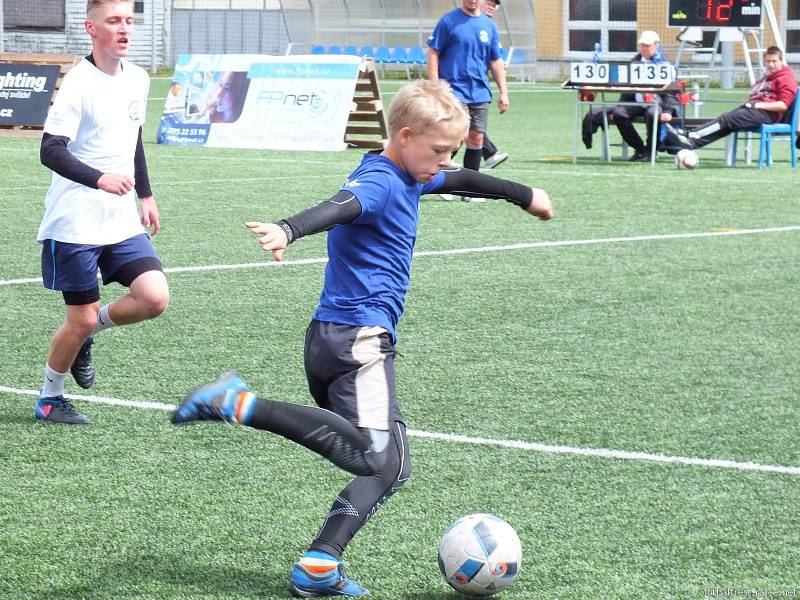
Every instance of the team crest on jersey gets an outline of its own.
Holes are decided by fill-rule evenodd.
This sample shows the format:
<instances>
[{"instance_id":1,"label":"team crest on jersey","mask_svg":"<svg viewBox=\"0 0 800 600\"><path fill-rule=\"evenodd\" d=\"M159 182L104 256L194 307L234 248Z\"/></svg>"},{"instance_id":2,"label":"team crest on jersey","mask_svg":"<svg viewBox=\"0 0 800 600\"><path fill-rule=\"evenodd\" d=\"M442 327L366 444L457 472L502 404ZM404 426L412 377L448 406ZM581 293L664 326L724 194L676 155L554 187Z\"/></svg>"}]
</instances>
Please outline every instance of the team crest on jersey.
<instances>
[{"instance_id":1,"label":"team crest on jersey","mask_svg":"<svg viewBox=\"0 0 800 600\"><path fill-rule=\"evenodd\" d=\"M489 35L487 31L485 30L481 30L480 35L480 41L483 43L488 43L489 41Z\"/></svg>"},{"instance_id":2,"label":"team crest on jersey","mask_svg":"<svg viewBox=\"0 0 800 600\"><path fill-rule=\"evenodd\" d=\"M130 102L129 107L129 117L131 121L137 122L143 120L143 105L139 100L135 100Z\"/></svg>"}]
</instances>

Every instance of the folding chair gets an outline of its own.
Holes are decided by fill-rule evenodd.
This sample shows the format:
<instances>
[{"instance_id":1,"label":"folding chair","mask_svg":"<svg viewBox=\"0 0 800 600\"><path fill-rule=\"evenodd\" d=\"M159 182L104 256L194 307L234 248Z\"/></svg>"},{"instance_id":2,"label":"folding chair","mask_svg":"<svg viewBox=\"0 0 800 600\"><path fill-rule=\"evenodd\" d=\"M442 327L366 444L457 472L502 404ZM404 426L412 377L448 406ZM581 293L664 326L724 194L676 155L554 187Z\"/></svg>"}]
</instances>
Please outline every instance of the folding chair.
<instances>
[{"instance_id":1,"label":"folding chair","mask_svg":"<svg viewBox=\"0 0 800 600\"><path fill-rule=\"evenodd\" d=\"M783 123L763 124L758 127L743 130L744 133L757 133L760 137L758 168L761 169L765 163L768 167L772 165L772 142L781 140L790 142L790 156L792 169L797 167L797 160L798 116L800 112L800 103L796 98L785 114L790 115L790 123ZM738 134L743 132L736 131L734 135L731 162L731 166L735 167L737 151Z\"/></svg>"}]
</instances>

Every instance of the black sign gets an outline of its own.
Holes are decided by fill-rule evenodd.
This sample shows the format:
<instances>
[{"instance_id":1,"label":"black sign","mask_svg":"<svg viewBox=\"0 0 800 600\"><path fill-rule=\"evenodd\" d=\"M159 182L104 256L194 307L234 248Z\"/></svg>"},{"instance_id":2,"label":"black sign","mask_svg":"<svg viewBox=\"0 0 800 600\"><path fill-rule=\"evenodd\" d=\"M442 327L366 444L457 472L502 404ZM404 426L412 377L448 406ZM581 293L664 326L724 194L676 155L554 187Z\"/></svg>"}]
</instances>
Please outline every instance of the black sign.
<instances>
[{"instance_id":1,"label":"black sign","mask_svg":"<svg viewBox=\"0 0 800 600\"><path fill-rule=\"evenodd\" d=\"M762 9L762 0L669 0L668 25L674 27L700 27L715 28L726 27L757 28L761 27Z\"/></svg>"},{"instance_id":2,"label":"black sign","mask_svg":"<svg viewBox=\"0 0 800 600\"><path fill-rule=\"evenodd\" d=\"M42 126L45 122L53 93L60 69L59 65L33 65L4 63L0 62L0 125L11 125Z\"/></svg>"}]
</instances>

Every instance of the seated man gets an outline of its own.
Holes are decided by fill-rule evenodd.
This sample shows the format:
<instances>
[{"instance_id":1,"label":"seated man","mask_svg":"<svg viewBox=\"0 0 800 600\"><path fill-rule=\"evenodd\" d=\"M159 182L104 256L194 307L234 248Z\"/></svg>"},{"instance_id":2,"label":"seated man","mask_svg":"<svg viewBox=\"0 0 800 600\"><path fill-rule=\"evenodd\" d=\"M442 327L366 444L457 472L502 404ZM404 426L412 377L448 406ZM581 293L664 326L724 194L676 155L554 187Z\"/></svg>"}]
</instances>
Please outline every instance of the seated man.
<instances>
[{"instance_id":1,"label":"seated man","mask_svg":"<svg viewBox=\"0 0 800 600\"><path fill-rule=\"evenodd\" d=\"M649 158L651 153L653 121L657 106L651 103L646 105L647 99L643 93L625 93L620 96L620 102L638 102L642 105L622 105L615 107L609 111L609 121L615 123L624 141L633 149L634 153L628 160L637 161ZM644 31L638 39L639 53L631 59L631 63L640 62L661 62L661 58L658 52L658 46L660 39L657 33L653 31ZM669 123L677 113L679 104L677 96L671 93L659 94L661 113L659 119L661 123ZM633 124L633 119L644 116L647 124L647 142L643 142Z\"/></svg>"},{"instance_id":2,"label":"seated man","mask_svg":"<svg viewBox=\"0 0 800 600\"><path fill-rule=\"evenodd\" d=\"M783 53L777 46L771 46L766 51L764 59L766 74L753 85L748 101L744 103L738 108L723 114L684 135L680 134L670 126L667 126L667 141L669 145L685 148L699 148L728 135L733 132L747 129L761 125L780 122L795 99L798 89L796 78L791 68L784 63Z\"/></svg>"}]
</instances>

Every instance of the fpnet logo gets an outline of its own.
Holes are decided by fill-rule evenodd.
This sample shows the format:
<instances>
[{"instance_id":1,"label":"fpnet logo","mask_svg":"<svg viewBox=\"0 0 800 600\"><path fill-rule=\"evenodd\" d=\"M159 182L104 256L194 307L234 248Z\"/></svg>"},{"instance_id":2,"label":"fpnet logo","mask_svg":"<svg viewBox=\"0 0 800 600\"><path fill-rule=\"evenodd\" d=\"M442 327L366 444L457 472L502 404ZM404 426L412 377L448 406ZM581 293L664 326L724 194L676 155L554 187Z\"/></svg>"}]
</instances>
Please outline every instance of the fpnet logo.
<instances>
[{"instance_id":1,"label":"fpnet logo","mask_svg":"<svg viewBox=\"0 0 800 600\"><path fill-rule=\"evenodd\" d=\"M324 118L328 113L333 111L336 104L336 96L323 90L302 91L264 90L257 93L256 104L261 107L278 108L292 112L302 112L313 118Z\"/></svg>"}]
</instances>

